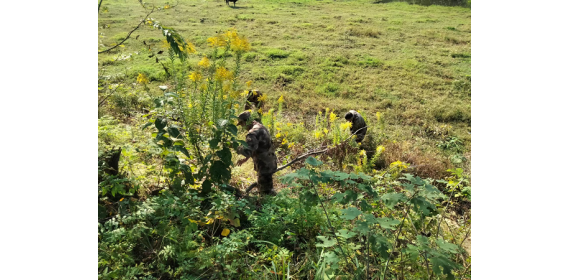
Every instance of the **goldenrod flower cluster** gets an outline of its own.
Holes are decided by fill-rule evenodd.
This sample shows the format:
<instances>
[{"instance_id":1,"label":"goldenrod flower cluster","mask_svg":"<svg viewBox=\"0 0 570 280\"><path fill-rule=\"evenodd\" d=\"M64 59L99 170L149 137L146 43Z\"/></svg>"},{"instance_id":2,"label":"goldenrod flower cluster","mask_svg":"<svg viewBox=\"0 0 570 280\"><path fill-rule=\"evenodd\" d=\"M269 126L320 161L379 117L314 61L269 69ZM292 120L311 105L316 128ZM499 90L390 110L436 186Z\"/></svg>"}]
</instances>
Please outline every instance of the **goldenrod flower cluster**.
<instances>
[{"instance_id":1,"label":"goldenrod flower cluster","mask_svg":"<svg viewBox=\"0 0 570 280\"><path fill-rule=\"evenodd\" d=\"M330 114L330 118L329 118L331 123L335 121L337 118L338 120L338 116L335 114L333 113L335 112L331 112Z\"/></svg>"},{"instance_id":2,"label":"goldenrod flower cluster","mask_svg":"<svg viewBox=\"0 0 570 280\"><path fill-rule=\"evenodd\" d=\"M340 127L343 131L344 130L348 129L352 127L352 123L350 122L346 122L342 124L341 123Z\"/></svg>"},{"instance_id":3,"label":"goldenrod flower cluster","mask_svg":"<svg viewBox=\"0 0 570 280\"><path fill-rule=\"evenodd\" d=\"M401 161L398 161L394 162L390 164L390 168L396 168L402 170L402 169L406 169L408 168L408 164L402 163Z\"/></svg>"},{"instance_id":4,"label":"goldenrod flower cluster","mask_svg":"<svg viewBox=\"0 0 570 280\"><path fill-rule=\"evenodd\" d=\"M284 98L282 94L278 100L278 103L283 103L284 102Z\"/></svg>"},{"instance_id":5,"label":"goldenrod flower cluster","mask_svg":"<svg viewBox=\"0 0 570 280\"><path fill-rule=\"evenodd\" d=\"M202 75L200 73L196 72L192 72L188 77L189 77L189 79L195 82L197 82L201 80L202 79Z\"/></svg>"},{"instance_id":6,"label":"goldenrod flower cluster","mask_svg":"<svg viewBox=\"0 0 570 280\"><path fill-rule=\"evenodd\" d=\"M206 56L204 56L200 62L199 61L198 65L204 67L208 67L210 66L210 62Z\"/></svg>"},{"instance_id":7,"label":"goldenrod flower cluster","mask_svg":"<svg viewBox=\"0 0 570 280\"><path fill-rule=\"evenodd\" d=\"M381 113L379 112L377 112L376 115L377 121L380 121L381 117Z\"/></svg>"},{"instance_id":8,"label":"goldenrod flower cluster","mask_svg":"<svg viewBox=\"0 0 570 280\"><path fill-rule=\"evenodd\" d=\"M207 40L212 47L222 47L229 46L232 51L239 52L246 52L251 49L250 45L248 41L245 37L238 35L236 30L234 29L228 31L224 34L219 35L215 37L208 38Z\"/></svg>"},{"instance_id":9,"label":"goldenrod flower cluster","mask_svg":"<svg viewBox=\"0 0 570 280\"><path fill-rule=\"evenodd\" d=\"M267 96L264 92L259 98L258 96L258 101L263 102L261 101L266 101L267 97ZM255 91L254 94L255 96Z\"/></svg>"},{"instance_id":10,"label":"goldenrod flower cluster","mask_svg":"<svg viewBox=\"0 0 570 280\"><path fill-rule=\"evenodd\" d=\"M149 79L142 73L139 73L138 77L137 78L137 83L141 84L145 84L145 85L149 83Z\"/></svg>"},{"instance_id":11,"label":"goldenrod flower cluster","mask_svg":"<svg viewBox=\"0 0 570 280\"><path fill-rule=\"evenodd\" d=\"M381 145L377 147L376 152L376 153L380 154L384 152L385 151L385 147Z\"/></svg>"},{"instance_id":12,"label":"goldenrod flower cluster","mask_svg":"<svg viewBox=\"0 0 570 280\"><path fill-rule=\"evenodd\" d=\"M229 80L233 79L233 74L230 70L229 72L225 67L218 67L216 70L215 79L219 81Z\"/></svg>"}]
</instances>

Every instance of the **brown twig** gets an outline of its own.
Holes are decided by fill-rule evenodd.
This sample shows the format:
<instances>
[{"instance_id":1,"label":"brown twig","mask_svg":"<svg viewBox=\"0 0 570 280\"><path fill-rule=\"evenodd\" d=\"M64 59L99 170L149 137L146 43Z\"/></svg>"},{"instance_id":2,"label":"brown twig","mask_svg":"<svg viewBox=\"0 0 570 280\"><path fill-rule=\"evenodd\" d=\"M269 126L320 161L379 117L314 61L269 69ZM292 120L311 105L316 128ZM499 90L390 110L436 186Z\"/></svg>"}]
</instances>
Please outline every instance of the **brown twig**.
<instances>
[{"instance_id":1,"label":"brown twig","mask_svg":"<svg viewBox=\"0 0 570 280\"><path fill-rule=\"evenodd\" d=\"M125 39L116 45L106 50L98 52L99 54L107 52L117 47L129 39L130 35L135 31L143 24L150 14L152 14L155 10L154 6L153 8L141 21L135 28L128 33Z\"/></svg>"}]
</instances>

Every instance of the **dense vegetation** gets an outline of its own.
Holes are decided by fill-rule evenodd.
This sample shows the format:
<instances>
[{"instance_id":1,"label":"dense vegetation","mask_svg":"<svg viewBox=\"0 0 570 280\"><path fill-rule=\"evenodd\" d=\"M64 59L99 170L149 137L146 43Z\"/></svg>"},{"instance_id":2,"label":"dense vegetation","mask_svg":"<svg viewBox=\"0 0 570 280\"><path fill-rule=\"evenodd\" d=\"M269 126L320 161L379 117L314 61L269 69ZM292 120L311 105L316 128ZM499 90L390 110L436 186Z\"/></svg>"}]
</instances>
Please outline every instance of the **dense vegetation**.
<instances>
[{"instance_id":1,"label":"dense vegetation","mask_svg":"<svg viewBox=\"0 0 570 280\"><path fill-rule=\"evenodd\" d=\"M369 1L238 1L236 9L226 6L224 1L182 1L175 3L143 3L116 0L102 2L99 19L99 204L99 279L337 279L437 279L470 277L470 131L470 9L460 7L420 6L403 3L373 3ZM237 168L235 148L243 144L244 132L235 126L248 89L261 89L264 107L256 112L271 132L281 166L305 153L328 148L327 152L309 157L276 174L277 197L235 196L232 188L244 189L256 179L251 162ZM370 129L361 147L349 138L349 125L341 117L348 109L358 109L365 117ZM140 29L128 34L143 19Z\"/></svg>"}]
</instances>

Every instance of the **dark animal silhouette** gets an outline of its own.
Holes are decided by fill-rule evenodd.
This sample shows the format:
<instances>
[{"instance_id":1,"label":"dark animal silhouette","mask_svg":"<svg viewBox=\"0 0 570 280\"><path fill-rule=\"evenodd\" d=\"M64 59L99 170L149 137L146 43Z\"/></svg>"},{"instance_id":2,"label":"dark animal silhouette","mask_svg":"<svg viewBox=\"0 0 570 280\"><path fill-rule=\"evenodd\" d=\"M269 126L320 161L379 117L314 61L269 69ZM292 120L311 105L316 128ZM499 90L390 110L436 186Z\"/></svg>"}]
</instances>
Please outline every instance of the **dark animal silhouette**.
<instances>
[{"instance_id":1,"label":"dark animal silhouette","mask_svg":"<svg viewBox=\"0 0 570 280\"><path fill-rule=\"evenodd\" d=\"M229 5L229 2L233 2L234 4L234 8L235 6L235 5L238 0L226 0L226 4Z\"/></svg>"}]
</instances>

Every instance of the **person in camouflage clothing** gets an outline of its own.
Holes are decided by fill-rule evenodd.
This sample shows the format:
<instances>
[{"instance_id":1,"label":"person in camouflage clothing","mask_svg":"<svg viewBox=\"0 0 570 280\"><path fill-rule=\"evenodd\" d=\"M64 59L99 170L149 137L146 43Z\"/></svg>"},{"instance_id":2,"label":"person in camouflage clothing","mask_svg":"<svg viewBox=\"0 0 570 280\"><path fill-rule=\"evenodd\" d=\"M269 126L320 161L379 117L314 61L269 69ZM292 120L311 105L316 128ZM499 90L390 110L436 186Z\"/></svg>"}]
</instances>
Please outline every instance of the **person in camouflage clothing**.
<instances>
[{"instance_id":1,"label":"person in camouflage clothing","mask_svg":"<svg viewBox=\"0 0 570 280\"><path fill-rule=\"evenodd\" d=\"M258 98L262 96L262 93L258 90L250 90L247 96L247 101L246 101L244 110L247 110L254 109L256 110L262 107L259 106L263 106L262 101L259 101Z\"/></svg>"},{"instance_id":2,"label":"person in camouflage clothing","mask_svg":"<svg viewBox=\"0 0 570 280\"><path fill-rule=\"evenodd\" d=\"M270 134L268 130L257 120L251 120L251 113L248 111L242 113L238 116L239 120L237 124L249 130L245 140L249 148L242 147L244 146L239 147L237 153L246 157L244 159L238 160L237 165L239 166L246 162L250 157L253 158L254 168L257 173L257 186L261 193L266 195L267 194L274 195L276 194L273 188L273 175L277 168L277 158L274 151Z\"/></svg>"},{"instance_id":3,"label":"person in camouflage clothing","mask_svg":"<svg viewBox=\"0 0 570 280\"><path fill-rule=\"evenodd\" d=\"M360 144L363 140L366 134L367 130L366 124L363 118L358 112L354 110L350 110L345 116L346 120L352 123L352 125L350 129L352 135L356 132L356 142Z\"/></svg>"}]
</instances>

